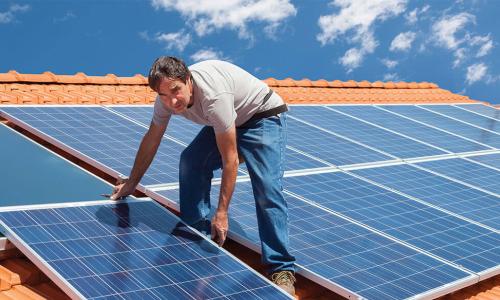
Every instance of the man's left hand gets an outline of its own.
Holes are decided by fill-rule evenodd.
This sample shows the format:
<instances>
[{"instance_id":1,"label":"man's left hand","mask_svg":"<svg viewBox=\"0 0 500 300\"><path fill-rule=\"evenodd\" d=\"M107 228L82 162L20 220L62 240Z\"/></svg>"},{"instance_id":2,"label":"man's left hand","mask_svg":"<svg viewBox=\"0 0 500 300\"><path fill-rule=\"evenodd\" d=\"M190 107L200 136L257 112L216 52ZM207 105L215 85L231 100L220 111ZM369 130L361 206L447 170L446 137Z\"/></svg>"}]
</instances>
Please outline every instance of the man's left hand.
<instances>
[{"instance_id":1,"label":"man's left hand","mask_svg":"<svg viewBox=\"0 0 500 300\"><path fill-rule=\"evenodd\" d=\"M221 211L217 210L211 221L211 236L214 241L220 246L222 246L226 239L229 225L228 224L228 215L226 211Z\"/></svg>"}]
</instances>

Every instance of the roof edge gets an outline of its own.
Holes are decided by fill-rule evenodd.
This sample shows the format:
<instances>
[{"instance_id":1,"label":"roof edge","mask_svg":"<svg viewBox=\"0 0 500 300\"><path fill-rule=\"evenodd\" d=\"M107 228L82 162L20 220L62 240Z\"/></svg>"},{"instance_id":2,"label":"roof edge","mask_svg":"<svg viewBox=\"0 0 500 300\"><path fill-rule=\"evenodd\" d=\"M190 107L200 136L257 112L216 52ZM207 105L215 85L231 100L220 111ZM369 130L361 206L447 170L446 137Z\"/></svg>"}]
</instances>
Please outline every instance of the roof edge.
<instances>
[{"instance_id":1,"label":"roof edge","mask_svg":"<svg viewBox=\"0 0 500 300\"><path fill-rule=\"evenodd\" d=\"M64 84L84 84L107 85L147 85L148 81L146 77L140 74L128 77L120 77L113 74L108 74L104 76L91 76L81 72L72 75L58 74L48 71L38 74L30 74L20 73L14 70L4 73L0 73L0 83L41 83ZM268 78L262 80L271 87L304 87L327 88L374 88L397 89L436 89L440 87L437 84L428 82L384 82L380 81L370 82L365 80L361 81L347 80L349 81L342 81L338 80L328 81L324 79L312 80L306 78L299 80L288 78L282 79Z\"/></svg>"}]
</instances>

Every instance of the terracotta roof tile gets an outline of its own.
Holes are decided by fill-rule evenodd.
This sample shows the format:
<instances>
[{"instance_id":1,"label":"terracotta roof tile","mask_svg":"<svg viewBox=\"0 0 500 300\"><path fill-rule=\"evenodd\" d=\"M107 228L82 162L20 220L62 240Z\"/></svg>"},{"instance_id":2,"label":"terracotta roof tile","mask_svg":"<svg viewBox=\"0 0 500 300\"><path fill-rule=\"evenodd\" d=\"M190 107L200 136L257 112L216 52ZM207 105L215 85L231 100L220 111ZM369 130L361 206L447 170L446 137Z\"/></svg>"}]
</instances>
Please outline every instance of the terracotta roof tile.
<instances>
[{"instance_id":1,"label":"terracotta roof tile","mask_svg":"<svg viewBox=\"0 0 500 300\"><path fill-rule=\"evenodd\" d=\"M41 74L21 74L15 71L10 71L6 73L0 73L0 104L146 104L153 103L157 94L147 86L147 78L139 74L129 77L120 77L113 74L108 74L104 76L90 76L80 72L73 75L59 75L49 72L45 72ZM263 80L289 103L305 104L310 103L427 103L476 102L465 96L456 94L440 88L435 84L426 82L396 82L342 81L312 80L308 79L296 80L289 78L282 80L270 78Z\"/></svg>"}]
</instances>

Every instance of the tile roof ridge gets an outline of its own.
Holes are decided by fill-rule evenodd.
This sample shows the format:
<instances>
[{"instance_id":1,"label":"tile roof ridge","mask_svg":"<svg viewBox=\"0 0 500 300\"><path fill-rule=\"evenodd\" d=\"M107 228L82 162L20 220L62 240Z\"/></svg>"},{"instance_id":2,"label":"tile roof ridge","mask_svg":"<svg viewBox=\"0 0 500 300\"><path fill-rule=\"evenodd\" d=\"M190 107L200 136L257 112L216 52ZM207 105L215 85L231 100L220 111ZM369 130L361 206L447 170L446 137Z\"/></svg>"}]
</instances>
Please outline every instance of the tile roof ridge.
<instances>
[{"instance_id":1,"label":"tile roof ridge","mask_svg":"<svg viewBox=\"0 0 500 300\"><path fill-rule=\"evenodd\" d=\"M307 87L330 88L374 88L397 89L438 89L439 87L437 84L428 82L394 82L390 81L386 82L379 81L371 82L366 80L360 81L349 80L347 81L342 81L338 80L328 81L324 79L312 80L306 78L299 80L295 80L291 78L281 79L272 78L262 80L272 87Z\"/></svg>"},{"instance_id":2,"label":"tile roof ridge","mask_svg":"<svg viewBox=\"0 0 500 300\"><path fill-rule=\"evenodd\" d=\"M0 73L0 83L41 83L64 84L95 84L118 85L147 85L147 78L140 74L136 74L133 76L118 76L114 74L107 74L104 76L91 76L79 71L75 75L58 74L48 71L38 74L20 73L14 70L11 70L6 73Z\"/></svg>"}]
</instances>

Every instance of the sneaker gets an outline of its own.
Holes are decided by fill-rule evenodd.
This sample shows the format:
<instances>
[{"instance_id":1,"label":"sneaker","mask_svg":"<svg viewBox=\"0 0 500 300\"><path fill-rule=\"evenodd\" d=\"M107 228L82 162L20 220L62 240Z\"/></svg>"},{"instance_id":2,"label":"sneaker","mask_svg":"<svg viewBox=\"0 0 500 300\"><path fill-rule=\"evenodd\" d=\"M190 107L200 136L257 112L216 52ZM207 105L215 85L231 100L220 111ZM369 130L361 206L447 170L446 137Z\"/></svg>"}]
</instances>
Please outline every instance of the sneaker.
<instances>
[{"instance_id":1,"label":"sneaker","mask_svg":"<svg viewBox=\"0 0 500 300\"><path fill-rule=\"evenodd\" d=\"M271 281L288 293L293 296L295 296L295 289L294 285L296 281L296 279L294 275L291 271L280 271L273 273L271 276Z\"/></svg>"}]
</instances>

